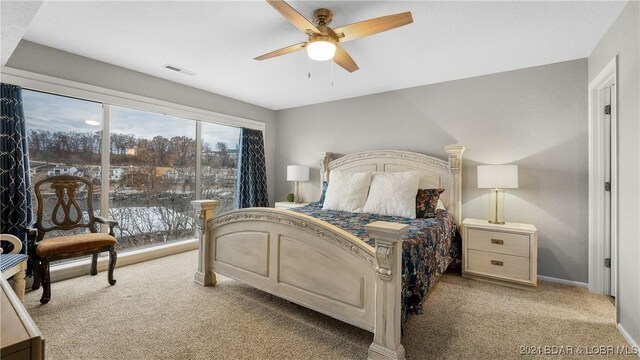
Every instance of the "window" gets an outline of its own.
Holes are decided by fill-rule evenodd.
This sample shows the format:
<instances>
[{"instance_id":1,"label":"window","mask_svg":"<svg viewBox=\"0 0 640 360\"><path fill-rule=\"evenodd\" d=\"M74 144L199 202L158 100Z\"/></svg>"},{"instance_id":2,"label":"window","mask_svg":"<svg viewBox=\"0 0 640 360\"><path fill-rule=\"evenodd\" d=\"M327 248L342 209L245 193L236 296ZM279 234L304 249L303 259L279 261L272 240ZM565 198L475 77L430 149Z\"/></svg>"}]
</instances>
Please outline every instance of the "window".
<instances>
[{"instance_id":1,"label":"window","mask_svg":"<svg viewBox=\"0 0 640 360\"><path fill-rule=\"evenodd\" d=\"M200 180L202 185L201 196L202 199L215 199L220 201L220 205L217 209L218 213L227 211L235 208L236 204L237 184L237 165L240 133L240 129L226 126L208 123L202 123L202 146Z\"/></svg>"},{"instance_id":2,"label":"window","mask_svg":"<svg viewBox=\"0 0 640 360\"><path fill-rule=\"evenodd\" d=\"M23 95L24 111L28 136L33 203L35 211L36 201L34 187L35 183L49 176L66 174L79 176L89 179L94 185L93 208L99 211L101 194L100 173L101 147L102 135L101 127L102 121L102 104L93 102L39 92L24 90ZM43 221L45 227L51 226L51 214L56 201L54 194L42 189L45 203ZM86 211L86 202L80 202L83 211ZM80 189L80 195L87 189ZM76 228L76 232L83 231Z\"/></svg>"},{"instance_id":3,"label":"window","mask_svg":"<svg viewBox=\"0 0 640 360\"><path fill-rule=\"evenodd\" d=\"M180 118L113 106L111 110L110 129L111 148L110 159L110 190L109 215L120 223L118 238L122 248L135 248L147 245L186 239L194 237L194 226L193 211L189 201L195 200L195 174L196 122Z\"/></svg>"},{"instance_id":4,"label":"window","mask_svg":"<svg viewBox=\"0 0 640 360\"><path fill-rule=\"evenodd\" d=\"M118 221L120 225L115 231L119 241L119 252L196 237L194 213L189 201L196 199L220 199L219 212L235 208L237 172L237 155L240 132L239 128L99 103L23 89L23 97L29 142L32 183L53 175L68 174L82 176L94 183L93 207L97 215L108 210L108 217ZM109 143L109 156L102 159L102 149L106 149L106 139ZM102 119L103 113L110 115L108 119ZM54 197L45 195L45 202ZM53 204L45 207L51 209Z\"/></svg>"}]
</instances>

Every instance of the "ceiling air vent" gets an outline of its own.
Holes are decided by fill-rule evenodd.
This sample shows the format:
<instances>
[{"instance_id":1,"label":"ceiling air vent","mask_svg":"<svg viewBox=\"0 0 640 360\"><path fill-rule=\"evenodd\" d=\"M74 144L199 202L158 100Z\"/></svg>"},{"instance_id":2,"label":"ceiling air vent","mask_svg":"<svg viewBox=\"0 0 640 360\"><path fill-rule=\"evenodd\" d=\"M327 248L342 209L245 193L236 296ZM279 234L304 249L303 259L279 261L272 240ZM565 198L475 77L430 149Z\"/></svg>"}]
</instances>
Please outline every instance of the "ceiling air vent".
<instances>
[{"instance_id":1,"label":"ceiling air vent","mask_svg":"<svg viewBox=\"0 0 640 360\"><path fill-rule=\"evenodd\" d=\"M195 72L189 70L173 65L169 64L165 64L163 67L170 70L181 73L183 74L192 76L195 75Z\"/></svg>"}]
</instances>

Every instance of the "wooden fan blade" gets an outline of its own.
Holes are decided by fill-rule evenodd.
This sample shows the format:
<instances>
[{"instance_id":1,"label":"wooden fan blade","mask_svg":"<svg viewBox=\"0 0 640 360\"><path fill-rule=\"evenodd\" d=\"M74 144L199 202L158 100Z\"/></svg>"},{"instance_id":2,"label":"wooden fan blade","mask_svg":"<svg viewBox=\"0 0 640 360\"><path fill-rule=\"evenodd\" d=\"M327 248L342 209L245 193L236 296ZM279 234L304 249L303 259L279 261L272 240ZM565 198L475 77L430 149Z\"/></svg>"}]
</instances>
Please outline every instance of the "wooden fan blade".
<instances>
[{"instance_id":1,"label":"wooden fan blade","mask_svg":"<svg viewBox=\"0 0 640 360\"><path fill-rule=\"evenodd\" d=\"M293 45L273 51L254 58L254 60L259 60L259 61L283 55L297 51L302 49L306 46L306 42L304 42L297 44Z\"/></svg>"},{"instance_id":2,"label":"wooden fan blade","mask_svg":"<svg viewBox=\"0 0 640 360\"><path fill-rule=\"evenodd\" d=\"M346 70L350 72L356 72L359 68L355 62L343 47L336 43L336 52L333 59L334 62Z\"/></svg>"},{"instance_id":3,"label":"wooden fan blade","mask_svg":"<svg viewBox=\"0 0 640 360\"><path fill-rule=\"evenodd\" d=\"M285 2L281 0L267 0L267 2L292 23L296 27L303 32L309 34L309 32L316 33L320 33L316 26L295 10L295 9Z\"/></svg>"},{"instance_id":4,"label":"wooden fan blade","mask_svg":"<svg viewBox=\"0 0 640 360\"><path fill-rule=\"evenodd\" d=\"M409 24L413 22L411 11L402 13L375 18L333 29L334 33L340 37L342 33L345 35L338 40L341 42L345 42L357 39L389 30Z\"/></svg>"}]
</instances>

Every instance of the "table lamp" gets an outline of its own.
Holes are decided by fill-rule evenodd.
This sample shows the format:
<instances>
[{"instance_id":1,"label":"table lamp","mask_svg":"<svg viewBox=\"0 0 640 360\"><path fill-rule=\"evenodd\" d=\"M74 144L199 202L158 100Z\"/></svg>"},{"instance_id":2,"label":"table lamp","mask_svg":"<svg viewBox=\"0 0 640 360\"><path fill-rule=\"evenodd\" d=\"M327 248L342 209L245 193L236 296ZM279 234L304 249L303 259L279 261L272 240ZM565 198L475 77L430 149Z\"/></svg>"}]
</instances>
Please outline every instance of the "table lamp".
<instances>
[{"instance_id":1,"label":"table lamp","mask_svg":"<svg viewBox=\"0 0 640 360\"><path fill-rule=\"evenodd\" d=\"M309 167L305 166L293 165L288 165L287 168L287 181L294 181L294 203L300 203L302 202L300 198L299 192L300 182L309 180Z\"/></svg>"},{"instance_id":2,"label":"table lamp","mask_svg":"<svg viewBox=\"0 0 640 360\"><path fill-rule=\"evenodd\" d=\"M489 215L488 223L497 224L504 224L504 188L518 188L518 169L517 165L479 165L477 168L477 178L478 188L486 188L490 189Z\"/></svg>"}]
</instances>

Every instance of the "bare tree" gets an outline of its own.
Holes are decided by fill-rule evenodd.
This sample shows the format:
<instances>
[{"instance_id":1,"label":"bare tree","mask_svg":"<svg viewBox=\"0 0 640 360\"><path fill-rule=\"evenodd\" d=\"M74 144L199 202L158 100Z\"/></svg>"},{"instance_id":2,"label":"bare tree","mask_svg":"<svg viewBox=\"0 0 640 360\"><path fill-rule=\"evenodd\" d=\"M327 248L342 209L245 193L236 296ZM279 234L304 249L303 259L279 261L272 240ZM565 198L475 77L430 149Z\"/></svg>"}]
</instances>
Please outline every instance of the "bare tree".
<instances>
[{"instance_id":1,"label":"bare tree","mask_svg":"<svg viewBox=\"0 0 640 360\"><path fill-rule=\"evenodd\" d=\"M113 133L111 137L111 169L119 169L119 176L111 180L109 194L102 194L110 197L110 216L119 222L118 237L122 248L136 247L154 243L194 237L194 214L189 202L195 198L195 176L200 176L202 183L202 197L206 199L218 199L221 203L218 211L227 211L234 208L237 176L235 160L225 143L219 142L212 146L203 142L203 154L195 154L195 139L184 136L168 138L157 136L152 139L137 138L133 135ZM72 164L83 171L86 176L95 176L100 159L102 132L52 132L44 130L32 130L29 134L29 143L32 161L47 161ZM202 156L201 172L196 175L195 156ZM97 194L94 203L99 203L98 199L101 194ZM133 155L129 149L137 149ZM99 184L99 176L93 182ZM37 176L46 176L45 172Z\"/></svg>"}]
</instances>

